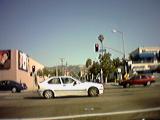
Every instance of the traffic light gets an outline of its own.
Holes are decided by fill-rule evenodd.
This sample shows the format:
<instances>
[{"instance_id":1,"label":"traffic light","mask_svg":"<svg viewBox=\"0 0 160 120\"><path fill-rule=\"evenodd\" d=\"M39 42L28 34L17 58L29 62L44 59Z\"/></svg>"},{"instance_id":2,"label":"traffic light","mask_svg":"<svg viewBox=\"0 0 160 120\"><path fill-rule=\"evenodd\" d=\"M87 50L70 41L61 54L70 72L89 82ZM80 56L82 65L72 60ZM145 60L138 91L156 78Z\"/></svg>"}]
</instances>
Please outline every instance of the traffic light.
<instances>
[{"instance_id":1,"label":"traffic light","mask_svg":"<svg viewBox=\"0 0 160 120\"><path fill-rule=\"evenodd\" d=\"M98 52L99 50L99 44L97 42L95 45L95 52Z\"/></svg>"},{"instance_id":2,"label":"traffic light","mask_svg":"<svg viewBox=\"0 0 160 120\"><path fill-rule=\"evenodd\" d=\"M35 71L35 65L33 65L32 68L32 73L36 72Z\"/></svg>"}]
</instances>

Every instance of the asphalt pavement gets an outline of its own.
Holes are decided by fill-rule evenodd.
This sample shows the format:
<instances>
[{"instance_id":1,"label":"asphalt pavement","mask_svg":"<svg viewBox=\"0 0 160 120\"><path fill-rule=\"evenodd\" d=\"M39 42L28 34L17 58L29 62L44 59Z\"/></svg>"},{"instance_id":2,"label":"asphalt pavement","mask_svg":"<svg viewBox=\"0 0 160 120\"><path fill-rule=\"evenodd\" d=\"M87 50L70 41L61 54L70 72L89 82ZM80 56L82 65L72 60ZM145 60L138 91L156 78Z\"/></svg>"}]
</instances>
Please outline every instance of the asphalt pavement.
<instances>
[{"instance_id":1,"label":"asphalt pavement","mask_svg":"<svg viewBox=\"0 0 160 120\"><path fill-rule=\"evenodd\" d=\"M160 119L160 91L159 93L160 83L155 83L149 87L139 86L135 86L128 88L123 88L113 83L103 85L105 86L104 94L97 97L61 97L49 100L47 100L39 96L36 91L24 91L21 93L16 93L14 94L10 92L0 92L0 119L31 119L35 120L42 119L46 119L50 120L54 119L58 120L58 119L81 120L120 120L118 119L127 120L156 120Z\"/></svg>"}]
</instances>

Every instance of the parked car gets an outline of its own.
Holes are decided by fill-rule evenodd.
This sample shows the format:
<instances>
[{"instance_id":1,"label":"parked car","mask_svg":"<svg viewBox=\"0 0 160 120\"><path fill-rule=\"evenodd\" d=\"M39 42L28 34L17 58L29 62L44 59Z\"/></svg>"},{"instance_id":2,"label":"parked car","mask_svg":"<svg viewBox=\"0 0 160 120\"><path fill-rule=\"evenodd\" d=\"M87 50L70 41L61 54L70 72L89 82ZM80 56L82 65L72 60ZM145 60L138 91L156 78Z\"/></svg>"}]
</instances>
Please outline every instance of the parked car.
<instances>
[{"instance_id":1,"label":"parked car","mask_svg":"<svg viewBox=\"0 0 160 120\"><path fill-rule=\"evenodd\" d=\"M120 85L124 87L124 88L129 87L132 85L139 85L150 86L154 81L155 83L155 77L154 76L146 75L137 75L135 76L134 76L127 80L120 81L119 84Z\"/></svg>"},{"instance_id":2,"label":"parked car","mask_svg":"<svg viewBox=\"0 0 160 120\"><path fill-rule=\"evenodd\" d=\"M60 76L56 77L52 77L40 83L39 83L38 87L38 91L39 95L47 99L54 98L52 97L67 96L98 96L98 95L103 93L104 88L102 84L90 82L82 82L72 77L68 76Z\"/></svg>"},{"instance_id":3,"label":"parked car","mask_svg":"<svg viewBox=\"0 0 160 120\"><path fill-rule=\"evenodd\" d=\"M22 92L20 91L23 90L27 89L27 85L24 83L19 83L15 81L11 80L2 80L4 81L0 81L0 91L12 91L12 93L18 92Z\"/></svg>"}]
</instances>

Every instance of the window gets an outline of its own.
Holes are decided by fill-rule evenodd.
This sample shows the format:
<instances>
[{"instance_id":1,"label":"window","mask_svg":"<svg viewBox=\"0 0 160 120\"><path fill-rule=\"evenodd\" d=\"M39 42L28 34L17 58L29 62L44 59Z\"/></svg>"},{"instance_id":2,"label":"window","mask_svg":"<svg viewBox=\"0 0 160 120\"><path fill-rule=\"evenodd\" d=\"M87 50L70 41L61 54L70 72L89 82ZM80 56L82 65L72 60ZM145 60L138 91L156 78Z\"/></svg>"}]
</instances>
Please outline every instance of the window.
<instances>
[{"instance_id":1,"label":"window","mask_svg":"<svg viewBox=\"0 0 160 120\"><path fill-rule=\"evenodd\" d=\"M53 78L47 83L52 84L61 84L60 79L58 78Z\"/></svg>"},{"instance_id":2,"label":"window","mask_svg":"<svg viewBox=\"0 0 160 120\"><path fill-rule=\"evenodd\" d=\"M142 79L146 79L147 77L143 75L141 77Z\"/></svg>"},{"instance_id":3,"label":"window","mask_svg":"<svg viewBox=\"0 0 160 120\"><path fill-rule=\"evenodd\" d=\"M61 78L63 83L66 84L71 84L75 81L71 78Z\"/></svg>"},{"instance_id":4,"label":"window","mask_svg":"<svg viewBox=\"0 0 160 120\"><path fill-rule=\"evenodd\" d=\"M141 79L141 76L137 76L136 75L135 80L137 80Z\"/></svg>"},{"instance_id":5,"label":"window","mask_svg":"<svg viewBox=\"0 0 160 120\"><path fill-rule=\"evenodd\" d=\"M10 83L10 81L6 81L6 84L9 85Z\"/></svg>"},{"instance_id":6,"label":"window","mask_svg":"<svg viewBox=\"0 0 160 120\"><path fill-rule=\"evenodd\" d=\"M5 86L7 82L8 81L2 81L1 80L0 85Z\"/></svg>"},{"instance_id":7,"label":"window","mask_svg":"<svg viewBox=\"0 0 160 120\"><path fill-rule=\"evenodd\" d=\"M133 80L139 80L140 78L140 76L134 76L130 79Z\"/></svg>"},{"instance_id":8,"label":"window","mask_svg":"<svg viewBox=\"0 0 160 120\"><path fill-rule=\"evenodd\" d=\"M3 80L1 83L0 81L0 85L3 85Z\"/></svg>"}]
</instances>

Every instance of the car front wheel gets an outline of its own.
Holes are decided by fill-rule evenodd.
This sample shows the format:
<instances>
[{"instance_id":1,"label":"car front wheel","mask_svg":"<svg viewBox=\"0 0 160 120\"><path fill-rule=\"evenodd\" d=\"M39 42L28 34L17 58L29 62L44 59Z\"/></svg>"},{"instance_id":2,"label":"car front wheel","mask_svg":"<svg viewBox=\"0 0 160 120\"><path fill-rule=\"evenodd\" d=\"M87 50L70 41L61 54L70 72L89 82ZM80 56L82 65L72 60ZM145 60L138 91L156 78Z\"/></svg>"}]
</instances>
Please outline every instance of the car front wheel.
<instances>
[{"instance_id":1,"label":"car front wheel","mask_svg":"<svg viewBox=\"0 0 160 120\"><path fill-rule=\"evenodd\" d=\"M11 93L16 93L17 92L17 88L15 87L13 87L11 91L13 92Z\"/></svg>"},{"instance_id":2,"label":"car front wheel","mask_svg":"<svg viewBox=\"0 0 160 120\"><path fill-rule=\"evenodd\" d=\"M45 95L43 96L47 99L50 99L54 97L54 95L52 91L50 90L46 90L43 95Z\"/></svg>"},{"instance_id":3,"label":"car front wheel","mask_svg":"<svg viewBox=\"0 0 160 120\"><path fill-rule=\"evenodd\" d=\"M127 83L123 85L123 88L129 88L131 86L129 85L131 84Z\"/></svg>"},{"instance_id":4,"label":"car front wheel","mask_svg":"<svg viewBox=\"0 0 160 120\"><path fill-rule=\"evenodd\" d=\"M129 82L128 84L127 82L126 87L129 88L130 86Z\"/></svg>"},{"instance_id":5,"label":"car front wheel","mask_svg":"<svg viewBox=\"0 0 160 120\"><path fill-rule=\"evenodd\" d=\"M92 97L97 96L98 96L99 92L97 88L95 87L91 87L90 89L89 87L88 94L88 95Z\"/></svg>"}]
</instances>

